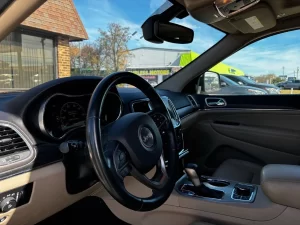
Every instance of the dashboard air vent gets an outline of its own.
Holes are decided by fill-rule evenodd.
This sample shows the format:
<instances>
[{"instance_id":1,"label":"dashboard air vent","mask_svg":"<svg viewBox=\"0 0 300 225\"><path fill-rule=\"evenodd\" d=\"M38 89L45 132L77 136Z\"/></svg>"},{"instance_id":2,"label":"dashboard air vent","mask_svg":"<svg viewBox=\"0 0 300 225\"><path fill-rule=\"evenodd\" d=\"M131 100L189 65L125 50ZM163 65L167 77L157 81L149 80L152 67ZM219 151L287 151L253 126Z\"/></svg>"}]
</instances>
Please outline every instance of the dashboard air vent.
<instances>
[{"instance_id":1,"label":"dashboard air vent","mask_svg":"<svg viewBox=\"0 0 300 225\"><path fill-rule=\"evenodd\" d=\"M151 109L151 104L149 100L147 99L144 99L137 101L132 104L132 111L135 112L142 112L146 113L150 111Z\"/></svg>"},{"instance_id":2,"label":"dashboard air vent","mask_svg":"<svg viewBox=\"0 0 300 225\"><path fill-rule=\"evenodd\" d=\"M189 95L187 96L193 107L198 107L198 105L196 101L193 96Z\"/></svg>"},{"instance_id":3,"label":"dashboard air vent","mask_svg":"<svg viewBox=\"0 0 300 225\"><path fill-rule=\"evenodd\" d=\"M28 146L27 145L17 132L12 129L9 127L4 126L0 125L0 155L4 155L9 154L16 152L24 151L25 150L29 150Z\"/></svg>"}]
</instances>

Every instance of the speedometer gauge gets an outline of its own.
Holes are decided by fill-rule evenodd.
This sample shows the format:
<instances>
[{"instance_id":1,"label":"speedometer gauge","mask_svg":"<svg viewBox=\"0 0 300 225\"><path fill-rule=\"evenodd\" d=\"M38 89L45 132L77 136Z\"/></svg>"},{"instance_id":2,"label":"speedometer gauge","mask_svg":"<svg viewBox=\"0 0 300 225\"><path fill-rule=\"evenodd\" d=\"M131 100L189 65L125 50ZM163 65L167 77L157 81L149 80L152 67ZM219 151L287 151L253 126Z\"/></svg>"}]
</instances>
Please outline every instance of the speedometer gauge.
<instances>
[{"instance_id":1,"label":"speedometer gauge","mask_svg":"<svg viewBox=\"0 0 300 225\"><path fill-rule=\"evenodd\" d=\"M73 128L85 125L86 113L83 107L79 104L75 102L67 102L61 107L60 114L61 127L62 131L68 130Z\"/></svg>"}]
</instances>

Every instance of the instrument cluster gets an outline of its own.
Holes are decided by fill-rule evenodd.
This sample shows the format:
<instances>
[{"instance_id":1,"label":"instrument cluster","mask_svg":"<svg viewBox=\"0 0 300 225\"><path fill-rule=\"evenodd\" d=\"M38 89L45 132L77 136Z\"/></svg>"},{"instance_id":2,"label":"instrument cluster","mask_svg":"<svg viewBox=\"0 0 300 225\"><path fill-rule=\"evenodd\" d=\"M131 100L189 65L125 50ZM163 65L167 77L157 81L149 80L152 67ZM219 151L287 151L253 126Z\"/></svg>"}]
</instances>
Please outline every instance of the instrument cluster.
<instances>
[{"instance_id":1,"label":"instrument cluster","mask_svg":"<svg viewBox=\"0 0 300 225\"><path fill-rule=\"evenodd\" d=\"M90 94L84 95L76 95L54 94L48 99L43 104L40 109L39 114L39 122L40 128L45 134L50 136L56 139L60 139L62 138L72 131L79 128L85 127L87 114L88 106L91 96ZM101 118L101 125L105 126L106 125L118 119L121 115L123 107L122 102L120 98L117 94L113 92L109 92L104 100Z\"/></svg>"}]
</instances>

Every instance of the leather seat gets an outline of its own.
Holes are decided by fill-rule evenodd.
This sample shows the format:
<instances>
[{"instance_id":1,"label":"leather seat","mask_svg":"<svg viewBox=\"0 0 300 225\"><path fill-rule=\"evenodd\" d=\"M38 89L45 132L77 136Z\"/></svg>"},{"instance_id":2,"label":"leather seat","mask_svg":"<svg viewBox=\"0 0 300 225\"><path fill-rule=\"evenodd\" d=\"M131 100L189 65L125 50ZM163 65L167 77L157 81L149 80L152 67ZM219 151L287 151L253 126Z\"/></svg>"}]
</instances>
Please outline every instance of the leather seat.
<instances>
[{"instance_id":1,"label":"leather seat","mask_svg":"<svg viewBox=\"0 0 300 225\"><path fill-rule=\"evenodd\" d=\"M256 184L260 184L260 174L263 167L257 164L241 160L231 159L227 159L229 160L224 161L218 168L213 175L213 177L222 178L222 179L236 181L246 183Z\"/></svg>"}]
</instances>

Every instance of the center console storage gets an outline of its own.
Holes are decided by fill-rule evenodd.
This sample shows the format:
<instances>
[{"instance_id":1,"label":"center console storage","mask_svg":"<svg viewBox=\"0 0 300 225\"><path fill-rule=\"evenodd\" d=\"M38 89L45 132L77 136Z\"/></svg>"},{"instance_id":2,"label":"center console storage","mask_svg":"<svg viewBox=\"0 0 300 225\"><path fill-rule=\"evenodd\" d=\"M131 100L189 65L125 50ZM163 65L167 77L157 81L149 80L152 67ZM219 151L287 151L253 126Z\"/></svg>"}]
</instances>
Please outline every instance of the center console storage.
<instances>
[{"instance_id":1,"label":"center console storage","mask_svg":"<svg viewBox=\"0 0 300 225\"><path fill-rule=\"evenodd\" d=\"M299 194L300 186L300 166L294 165L285 165L276 164L272 165L268 165L263 168L261 175L261 186L263 191L265 195L275 203L286 206L289 206L295 208L300 209L300 192Z\"/></svg>"},{"instance_id":2,"label":"center console storage","mask_svg":"<svg viewBox=\"0 0 300 225\"><path fill-rule=\"evenodd\" d=\"M272 187L274 190L276 185L272 186L272 182L276 182L268 175L266 180L262 174L262 183L267 182L268 186L262 187L259 185L244 183L236 181L207 176L199 176L201 173L200 168L198 168L196 164L186 164L184 167L185 174L177 181L172 197L168 204L176 203L176 207L186 208L187 209L198 210L199 214L201 212L214 213L214 215L224 215L236 218L253 221L269 221L279 217L288 207L283 204L283 199L291 191L281 192L282 199L271 199L272 193ZM290 195L298 196L297 192L292 187L294 193ZM271 191L266 194L266 188ZM296 203L298 199L295 198L294 203ZM276 203L275 201L281 202L281 204ZM266 171L267 175L271 171ZM296 174L300 174L299 170ZM300 183L300 175L299 177L299 185ZM278 172L279 175L282 172Z\"/></svg>"},{"instance_id":3,"label":"center console storage","mask_svg":"<svg viewBox=\"0 0 300 225\"><path fill-rule=\"evenodd\" d=\"M225 202L239 202L250 203L254 201L256 196L257 190L257 185L248 184L232 181L228 181L221 179L209 177L202 176L200 179L202 184L199 186L194 186L192 182L188 178L187 176L184 176L177 182L176 189L180 194L192 197L199 198L203 198Z\"/></svg>"}]
</instances>

